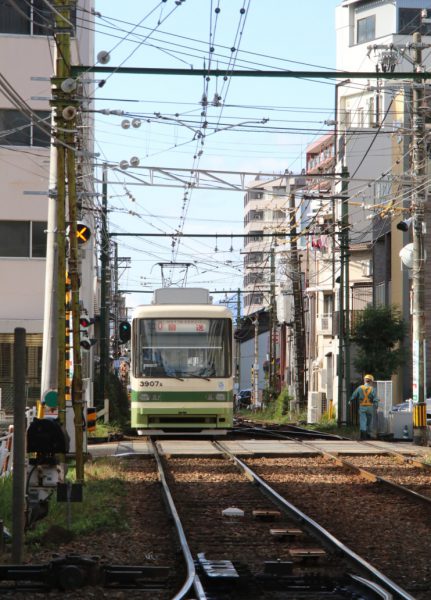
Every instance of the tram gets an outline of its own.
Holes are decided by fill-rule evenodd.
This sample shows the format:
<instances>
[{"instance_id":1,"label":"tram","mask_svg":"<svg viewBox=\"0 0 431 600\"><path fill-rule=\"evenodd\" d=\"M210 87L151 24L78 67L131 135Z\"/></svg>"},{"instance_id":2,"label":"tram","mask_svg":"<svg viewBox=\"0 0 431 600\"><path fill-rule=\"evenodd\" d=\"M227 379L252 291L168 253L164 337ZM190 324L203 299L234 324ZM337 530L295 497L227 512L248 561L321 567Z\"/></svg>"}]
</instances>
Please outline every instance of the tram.
<instances>
[{"instance_id":1,"label":"tram","mask_svg":"<svg viewBox=\"0 0 431 600\"><path fill-rule=\"evenodd\" d=\"M131 330L130 376L131 396L131 425L141 434L180 433L224 434L232 427L233 415L233 338L232 315L228 307L212 304L208 291L202 288L162 288L155 291L152 304L137 307L133 312Z\"/></svg>"}]
</instances>

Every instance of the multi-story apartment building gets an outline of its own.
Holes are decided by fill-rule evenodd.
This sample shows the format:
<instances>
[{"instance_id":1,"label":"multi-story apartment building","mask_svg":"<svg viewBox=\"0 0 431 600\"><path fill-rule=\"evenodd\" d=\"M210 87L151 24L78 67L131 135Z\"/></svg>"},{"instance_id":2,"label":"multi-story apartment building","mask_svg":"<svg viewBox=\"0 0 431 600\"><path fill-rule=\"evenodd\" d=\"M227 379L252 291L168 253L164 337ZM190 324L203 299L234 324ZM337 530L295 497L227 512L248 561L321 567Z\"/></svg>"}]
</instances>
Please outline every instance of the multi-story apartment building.
<instances>
[{"instance_id":1,"label":"multi-story apartment building","mask_svg":"<svg viewBox=\"0 0 431 600\"><path fill-rule=\"evenodd\" d=\"M56 40L55 10L47 3L31 0L20 2L6 0L0 4L0 84L2 92L0 99L0 122L2 126L0 141L0 276L3 283L0 304L0 386L3 409L10 410L12 398L13 333L16 327L25 327L27 348L27 395L30 404L40 399L40 389L46 270L48 208L48 192L51 187L51 197L55 197L56 182L50 170L51 140L51 77L55 74ZM78 0L76 8L72 12L73 33L71 39L72 64L94 64L93 32L91 11L92 5L89 0ZM86 268L82 269L81 285L82 303L92 317L94 309L94 237L85 250ZM91 128L85 114L79 111L78 120L81 156L87 151L91 151ZM91 167L81 161L77 159L78 193L91 189ZM91 107L90 103L85 104L85 83L80 83L75 94L81 96L81 106ZM92 218L84 214L86 202L82 196L81 218ZM64 236L65 232L56 232ZM86 371L87 378L90 367Z\"/></svg>"},{"instance_id":2,"label":"multi-story apartment building","mask_svg":"<svg viewBox=\"0 0 431 600\"><path fill-rule=\"evenodd\" d=\"M285 176L266 180L257 179L249 186L244 198L244 231L246 235L244 246L244 313L248 315L269 306L270 302L271 269L275 273L275 258L271 266L271 253L277 254L277 237L273 234L277 233L284 234L289 227L288 212L289 195L304 183L304 177Z\"/></svg>"},{"instance_id":3,"label":"multi-story apartment building","mask_svg":"<svg viewBox=\"0 0 431 600\"><path fill-rule=\"evenodd\" d=\"M308 177L307 196L311 199L309 203L307 228L310 235L306 241L306 252L302 267L305 273L306 323L307 336L308 412L308 420L317 421L326 410L334 414L338 408L338 363L340 351L340 292L341 257L340 246L342 230L335 191L337 181L335 149L335 134L331 133L320 138L307 148L307 161L306 174L314 178ZM371 244L365 242L349 244L348 261L348 293L343 295L348 298L350 322L372 299L370 251ZM315 177L321 173L323 178Z\"/></svg>"},{"instance_id":4,"label":"multi-story apartment building","mask_svg":"<svg viewBox=\"0 0 431 600\"><path fill-rule=\"evenodd\" d=\"M400 265L399 252L409 240L410 232L403 234L396 229L396 224L405 216L409 215L410 200L414 184L414 174L412 170L412 81L381 78L341 80L337 83L337 141L339 165L345 164L353 181L349 183L349 194L352 201L349 207L350 241L352 250L359 244L369 244L372 251L373 287L373 302L397 305L408 323L410 314L410 284L408 271ZM424 43L431 43L431 25L425 17L429 2L421 0L344 0L336 10L337 48L337 69L346 71L407 72L414 70L412 50L408 48L414 32L420 32ZM408 366L393 378L393 402L412 396L411 370ZM427 313L431 307L431 291L427 285L426 296ZM423 53L423 68L429 68L429 53ZM425 218L429 229L431 224L427 209ZM431 331L429 322L426 331ZM425 265L426 274L430 269Z\"/></svg>"},{"instance_id":5,"label":"multi-story apartment building","mask_svg":"<svg viewBox=\"0 0 431 600\"><path fill-rule=\"evenodd\" d=\"M286 187L282 178L272 179L263 179L257 178L249 186L244 198L244 232L246 236L244 244L244 314L249 315L269 305L270 301L269 294L271 268L270 253L274 246L274 241L271 235L274 231L281 230L285 223L286 195Z\"/></svg>"}]
</instances>

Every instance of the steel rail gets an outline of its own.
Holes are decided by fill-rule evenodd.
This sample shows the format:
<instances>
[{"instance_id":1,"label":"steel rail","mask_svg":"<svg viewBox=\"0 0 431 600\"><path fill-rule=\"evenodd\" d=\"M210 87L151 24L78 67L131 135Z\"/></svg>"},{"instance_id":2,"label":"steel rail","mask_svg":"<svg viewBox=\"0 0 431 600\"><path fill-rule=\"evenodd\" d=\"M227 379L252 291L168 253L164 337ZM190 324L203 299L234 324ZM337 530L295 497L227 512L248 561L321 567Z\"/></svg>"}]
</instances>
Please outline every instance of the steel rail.
<instances>
[{"instance_id":1,"label":"steel rail","mask_svg":"<svg viewBox=\"0 0 431 600\"><path fill-rule=\"evenodd\" d=\"M397 599L404 600L415 600L415 598L382 573L340 541L328 531L288 501L277 492L240 459L233 454L220 442L213 441L212 444L238 466L251 481L260 487L263 493L285 512L302 524L316 536L318 536L324 545L334 548L341 553L357 566L360 571L375 579L380 584L393 593Z\"/></svg>"},{"instance_id":2,"label":"steel rail","mask_svg":"<svg viewBox=\"0 0 431 600\"><path fill-rule=\"evenodd\" d=\"M267 428L256 426L250 426L244 425L241 427L235 426L231 432L240 434L249 432L259 434L275 437L280 436L280 439L284 439L300 441L288 434L306 437L312 437L324 440L325 439L332 441L348 441L348 439L334 434L330 434L323 432L308 430L299 427L286 425L286 427L291 427L291 431L278 431L275 429Z\"/></svg>"},{"instance_id":3,"label":"steel rail","mask_svg":"<svg viewBox=\"0 0 431 600\"><path fill-rule=\"evenodd\" d=\"M368 480L374 482L382 484L390 489L402 494L411 499L417 500L427 505L431 505L431 497L423 495L403 485L380 476L364 468L356 466L348 461L330 453L323 452L325 456L329 457L331 460L335 460L340 466L344 466L354 471Z\"/></svg>"},{"instance_id":4,"label":"steel rail","mask_svg":"<svg viewBox=\"0 0 431 600\"><path fill-rule=\"evenodd\" d=\"M418 459L418 455L413 456L409 455L405 455L400 452L396 450L388 449L384 452L396 458L401 462L406 462L418 467L429 469L431 468L431 464L430 464ZM379 446L374 444L372 440L361 442L367 446L382 450Z\"/></svg>"},{"instance_id":5,"label":"steel rail","mask_svg":"<svg viewBox=\"0 0 431 600\"><path fill-rule=\"evenodd\" d=\"M263 428L249 428L257 433L264 432L271 436L283 439L295 441L310 448L314 452L332 460L338 465L354 471L368 480L374 482L382 484L396 492L401 493L411 499L417 500L428 506L431 505L431 497L418 493L403 485L390 480L381 476L377 475L366 469L359 467L340 457L340 455L329 452L318 447L307 441L299 440L289 436L284 433L279 434L275 431L271 430L268 431ZM381 454L391 455L397 458L401 457L405 463L409 461L400 454L390 450L384 450L378 448ZM410 460L414 465L428 468L431 466L419 461L414 461ZM340 438L333 441L346 441L346 438ZM372 446L372 444L364 443L368 446ZM372 447L378 449L375 445ZM294 435L294 431L291 433Z\"/></svg>"},{"instance_id":6,"label":"steel rail","mask_svg":"<svg viewBox=\"0 0 431 600\"><path fill-rule=\"evenodd\" d=\"M193 586L197 600L208 600L195 569L195 564L185 534L183 527L176 508L168 485L166 479L163 467L158 450L154 442L150 438L149 442L152 453L156 461L158 469L159 477L167 503L171 512L180 543L182 552L187 566L187 577L182 587L171 600L179 600L184 599Z\"/></svg>"},{"instance_id":7,"label":"steel rail","mask_svg":"<svg viewBox=\"0 0 431 600\"><path fill-rule=\"evenodd\" d=\"M302 445L306 446L325 457L330 459L340 466L343 466L354 471L363 477L370 481L382 484L394 491L403 494L410 499L417 500L428 506L431 505L431 497L423 495L405 486L375 474L365 468L359 467L342 458L338 454L334 454L318 447L309 442L305 442L302 440L298 440ZM391 451L387 452L380 450L380 453L390 455Z\"/></svg>"}]
</instances>

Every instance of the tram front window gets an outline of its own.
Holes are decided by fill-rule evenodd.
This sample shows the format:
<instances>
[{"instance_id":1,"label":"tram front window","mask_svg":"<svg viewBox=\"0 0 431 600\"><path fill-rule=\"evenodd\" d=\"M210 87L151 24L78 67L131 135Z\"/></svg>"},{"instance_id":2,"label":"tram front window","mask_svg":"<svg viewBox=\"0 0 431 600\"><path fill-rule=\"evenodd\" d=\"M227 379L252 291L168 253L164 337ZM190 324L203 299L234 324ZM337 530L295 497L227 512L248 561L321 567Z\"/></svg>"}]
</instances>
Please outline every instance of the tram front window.
<instances>
[{"instance_id":1,"label":"tram front window","mask_svg":"<svg viewBox=\"0 0 431 600\"><path fill-rule=\"evenodd\" d=\"M139 333L140 357L139 376L148 377L169 377L190 378L227 377L231 375L231 364L230 321L226 319L144 319L140 321Z\"/></svg>"}]
</instances>

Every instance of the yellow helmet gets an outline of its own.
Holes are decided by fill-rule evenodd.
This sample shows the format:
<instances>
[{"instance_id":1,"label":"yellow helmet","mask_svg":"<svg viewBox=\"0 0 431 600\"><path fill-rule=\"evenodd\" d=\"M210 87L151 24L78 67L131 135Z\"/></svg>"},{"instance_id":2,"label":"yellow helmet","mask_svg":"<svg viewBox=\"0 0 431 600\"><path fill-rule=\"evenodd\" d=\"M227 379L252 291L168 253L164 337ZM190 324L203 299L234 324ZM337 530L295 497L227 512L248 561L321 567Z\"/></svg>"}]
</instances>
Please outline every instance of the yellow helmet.
<instances>
[{"instance_id":1,"label":"yellow helmet","mask_svg":"<svg viewBox=\"0 0 431 600\"><path fill-rule=\"evenodd\" d=\"M369 374L367 374L364 376L364 380L369 380L373 382L374 380L374 379L373 375Z\"/></svg>"}]
</instances>

